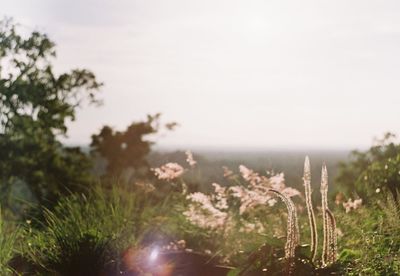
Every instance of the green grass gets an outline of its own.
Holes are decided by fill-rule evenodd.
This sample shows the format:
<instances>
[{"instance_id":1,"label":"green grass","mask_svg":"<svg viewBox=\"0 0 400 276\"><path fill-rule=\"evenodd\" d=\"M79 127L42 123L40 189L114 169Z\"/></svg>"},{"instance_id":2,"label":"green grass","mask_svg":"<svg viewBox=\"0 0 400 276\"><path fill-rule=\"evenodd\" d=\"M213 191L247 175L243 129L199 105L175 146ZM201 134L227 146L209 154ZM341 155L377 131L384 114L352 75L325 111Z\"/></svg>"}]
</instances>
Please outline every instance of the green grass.
<instances>
[{"instance_id":1,"label":"green grass","mask_svg":"<svg viewBox=\"0 0 400 276\"><path fill-rule=\"evenodd\" d=\"M11 224L0 219L0 275L13 274L12 269L9 264L12 259L20 253L31 264L30 275L105 275L116 275L124 269L123 256L127 250L139 250L156 245L167 244L171 241L185 240L187 247L197 252L207 253L213 259L241 269L249 267L247 271L259 271L265 268L279 272L283 264L282 260L285 237L285 213L280 211L282 207L278 204L269 211L261 210L257 213L265 228L265 233L241 232L236 226L223 235L202 229L189 223L182 214L186 207L185 197L177 193L166 195L162 198L116 186L110 190L99 188L94 189L89 196L73 194L60 200L53 210L43 209L43 218L26 225L24 231L19 234ZM365 206L346 214L341 206L335 209L338 225L343 235L339 237L339 260L331 269L346 275L396 275L400 270L400 211L397 203L390 197L386 201L380 197L375 199L374 204ZM299 216L303 243L298 253L302 260L308 260L309 251L307 218L305 213ZM319 271L310 263L299 263L298 267L299 271Z\"/></svg>"},{"instance_id":2,"label":"green grass","mask_svg":"<svg viewBox=\"0 0 400 276\"><path fill-rule=\"evenodd\" d=\"M340 255L339 260L346 268L346 275L398 275L400 271L400 213L399 206L389 194L388 198L383 200L377 200L372 204L368 206L364 206L359 209L347 214L341 213L338 217L339 227L343 232L343 236L339 240L339 247L342 249Z\"/></svg>"},{"instance_id":3,"label":"green grass","mask_svg":"<svg viewBox=\"0 0 400 276\"><path fill-rule=\"evenodd\" d=\"M72 195L60 201L54 210L44 209L44 221L40 223L38 228L29 228L25 231L29 235L26 253L27 258L36 266L39 271L58 273L62 275L98 275L105 271L115 271L119 268L119 253L136 242L148 212L154 208L146 205L139 196L116 189L109 191L96 188L88 198L83 195Z\"/></svg>"},{"instance_id":4,"label":"green grass","mask_svg":"<svg viewBox=\"0 0 400 276\"><path fill-rule=\"evenodd\" d=\"M3 219L1 209L0 210L0 275L10 275L13 273L13 269L10 266L10 262L15 255L16 251L16 242L19 235L19 230L14 228L10 225L6 224L6 223Z\"/></svg>"}]
</instances>

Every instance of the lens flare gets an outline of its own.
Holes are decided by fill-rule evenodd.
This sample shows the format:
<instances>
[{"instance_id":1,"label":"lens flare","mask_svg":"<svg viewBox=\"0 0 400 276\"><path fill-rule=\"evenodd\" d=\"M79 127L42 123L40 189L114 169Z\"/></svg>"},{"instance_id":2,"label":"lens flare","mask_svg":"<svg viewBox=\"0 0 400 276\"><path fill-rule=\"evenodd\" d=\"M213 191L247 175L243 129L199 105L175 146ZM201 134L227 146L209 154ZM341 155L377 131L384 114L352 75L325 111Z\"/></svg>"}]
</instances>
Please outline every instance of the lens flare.
<instances>
[{"instance_id":1,"label":"lens flare","mask_svg":"<svg viewBox=\"0 0 400 276\"><path fill-rule=\"evenodd\" d=\"M149 256L149 261L152 262L153 262L158 258L159 254L159 249L157 248L153 248Z\"/></svg>"}]
</instances>

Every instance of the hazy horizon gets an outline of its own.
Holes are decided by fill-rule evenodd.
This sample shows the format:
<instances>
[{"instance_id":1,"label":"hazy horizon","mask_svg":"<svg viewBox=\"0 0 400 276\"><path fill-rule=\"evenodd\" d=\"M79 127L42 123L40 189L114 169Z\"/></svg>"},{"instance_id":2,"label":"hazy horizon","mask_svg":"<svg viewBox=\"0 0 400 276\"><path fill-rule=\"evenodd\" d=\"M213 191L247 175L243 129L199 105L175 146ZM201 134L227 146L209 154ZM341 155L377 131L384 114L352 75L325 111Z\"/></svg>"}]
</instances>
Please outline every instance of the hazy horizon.
<instances>
[{"instance_id":1,"label":"hazy horizon","mask_svg":"<svg viewBox=\"0 0 400 276\"><path fill-rule=\"evenodd\" d=\"M282 147L272 146L268 147L258 146L253 147L249 146L234 147L209 145L211 146L202 146L196 145L192 146L186 145L166 145L156 143L152 145L152 149L157 152L162 152L185 151L190 150L190 151L199 153L206 152L215 153L219 152L234 153L261 153L259 154L266 153L284 152L297 153L302 153L309 154L317 152L329 152L336 153L340 152L344 153L345 152L349 153L354 150L367 150L367 147L354 147L356 148L340 147ZM78 147L89 150L89 144L81 143L72 143L67 140L63 142L67 146Z\"/></svg>"},{"instance_id":2,"label":"hazy horizon","mask_svg":"<svg viewBox=\"0 0 400 276\"><path fill-rule=\"evenodd\" d=\"M400 1L242 1L212 0L200 1L174 0L125 1L86 0L82 1L16 0L3 2L1 15L13 17L26 30L38 29L48 34L57 44L57 58L54 63L58 72L80 67L91 69L105 85L100 93L105 105L99 108L86 107L78 112L76 122L71 123L67 144L89 145L90 136L106 124L122 130L133 121L145 120L146 114L163 113L164 122L175 121L181 125L177 130L157 137L157 145L167 148L292 149L331 149L346 150L369 147L374 137L381 137L385 131L400 133L400 92L400 80L398 74L400 67L400 57L397 53L400 46Z\"/></svg>"}]
</instances>

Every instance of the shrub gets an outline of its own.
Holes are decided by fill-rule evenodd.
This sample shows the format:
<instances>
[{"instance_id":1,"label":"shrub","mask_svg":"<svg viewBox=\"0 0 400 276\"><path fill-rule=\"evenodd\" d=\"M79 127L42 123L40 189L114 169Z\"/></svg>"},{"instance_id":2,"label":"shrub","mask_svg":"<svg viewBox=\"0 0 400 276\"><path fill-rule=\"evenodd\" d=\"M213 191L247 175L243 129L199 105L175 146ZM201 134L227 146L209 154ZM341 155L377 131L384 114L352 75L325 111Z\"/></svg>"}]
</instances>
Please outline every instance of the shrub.
<instances>
[{"instance_id":1,"label":"shrub","mask_svg":"<svg viewBox=\"0 0 400 276\"><path fill-rule=\"evenodd\" d=\"M396 191L400 186L400 144L394 142L395 135L387 132L381 140L377 140L375 144L368 150L363 152L357 151L353 151L351 155L351 161L345 163L341 163L339 167L339 173L336 181L342 192L354 196L363 198L366 203L371 196L373 201L375 192L381 190L392 194L396 199L397 195Z\"/></svg>"}]
</instances>

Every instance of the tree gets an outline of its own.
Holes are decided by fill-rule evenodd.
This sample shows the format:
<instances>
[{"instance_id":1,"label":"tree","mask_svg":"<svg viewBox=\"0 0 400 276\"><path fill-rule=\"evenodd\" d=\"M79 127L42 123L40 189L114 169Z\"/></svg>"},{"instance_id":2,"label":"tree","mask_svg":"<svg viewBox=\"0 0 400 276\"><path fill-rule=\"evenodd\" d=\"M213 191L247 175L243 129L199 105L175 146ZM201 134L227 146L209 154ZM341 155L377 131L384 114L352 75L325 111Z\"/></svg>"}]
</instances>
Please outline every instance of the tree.
<instances>
[{"instance_id":1,"label":"tree","mask_svg":"<svg viewBox=\"0 0 400 276\"><path fill-rule=\"evenodd\" d=\"M85 103L98 103L96 92L102 84L97 81L93 73L84 69L77 69L58 75L54 73L52 62L56 56L55 45L45 34L35 31L26 36L19 34L19 27L7 19L0 22L0 172L0 182L3 192L8 191L16 178L25 182L38 200L42 203L46 200L55 200L57 196L69 190L80 189L88 183L89 178L90 160L77 148L69 148L62 145L59 140L59 136L65 136L67 132L66 121L75 119L75 111Z\"/></svg>"},{"instance_id":2,"label":"tree","mask_svg":"<svg viewBox=\"0 0 400 276\"><path fill-rule=\"evenodd\" d=\"M133 170L134 176L138 178L147 177L150 171L150 167L146 158L150 152L153 142L149 140L147 136L158 133L161 127L160 122L161 113L154 115L148 115L146 121L138 122L134 122L124 131L116 131L108 126L104 126L98 134L92 135L91 149L91 153L105 159L107 161L106 172L107 176L120 176L125 170L129 169ZM176 123L168 123L164 126L169 130L175 129Z\"/></svg>"},{"instance_id":3,"label":"tree","mask_svg":"<svg viewBox=\"0 0 400 276\"><path fill-rule=\"evenodd\" d=\"M339 167L339 173L337 179L336 178L338 185L349 194L353 193L364 198L364 199L378 192L389 192L397 201L397 192L400 187L400 144L396 144L394 141L395 135L391 133L386 133L382 139L376 141L375 145L365 152L355 151L352 152L352 161L345 163L341 163Z\"/></svg>"}]
</instances>

